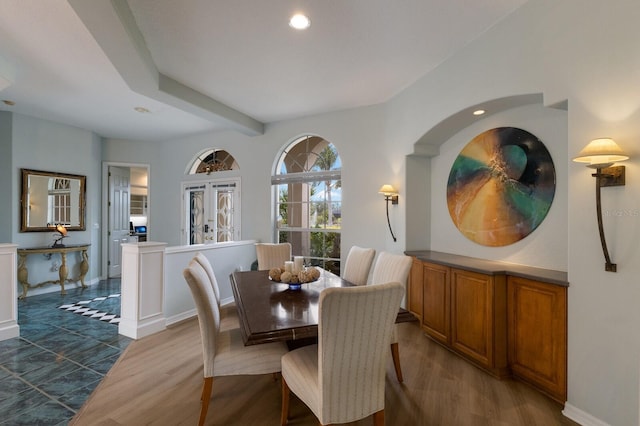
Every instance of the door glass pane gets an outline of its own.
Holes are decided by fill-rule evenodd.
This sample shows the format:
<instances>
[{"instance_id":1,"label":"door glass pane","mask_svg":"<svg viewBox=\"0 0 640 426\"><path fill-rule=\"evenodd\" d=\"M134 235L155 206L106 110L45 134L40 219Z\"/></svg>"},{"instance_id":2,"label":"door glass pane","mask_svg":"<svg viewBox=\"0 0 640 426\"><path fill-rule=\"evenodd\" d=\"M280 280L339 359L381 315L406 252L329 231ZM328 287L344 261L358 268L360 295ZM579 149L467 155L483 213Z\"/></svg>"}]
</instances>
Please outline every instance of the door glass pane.
<instances>
[{"instance_id":1,"label":"door glass pane","mask_svg":"<svg viewBox=\"0 0 640 426\"><path fill-rule=\"evenodd\" d=\"M191 190L189 193L189 244L200 244L204 243L204 227L205 223L204 200L204 190Z\"/></svg>"},{"instance_id":2,"label":"door glass pane","mask_svg":"<svg viewBox=\"0 0 640 426\"><path fill-rule=\"evenodd\" d=\"M216 234L217 242L232 241L234 232L233 219L233 190L219 190L217 193L217 225Z\"/></svg>"}]
</instances>

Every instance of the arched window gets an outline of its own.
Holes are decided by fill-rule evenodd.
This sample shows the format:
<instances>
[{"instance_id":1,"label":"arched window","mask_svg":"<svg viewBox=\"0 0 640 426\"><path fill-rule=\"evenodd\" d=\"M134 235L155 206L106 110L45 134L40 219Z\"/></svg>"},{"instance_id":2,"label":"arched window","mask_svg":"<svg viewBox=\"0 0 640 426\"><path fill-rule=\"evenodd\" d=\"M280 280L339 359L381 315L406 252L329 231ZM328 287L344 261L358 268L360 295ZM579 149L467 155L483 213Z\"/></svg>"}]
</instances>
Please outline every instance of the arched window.
<instances>
[{"instance_id":1,"label":"arched window","mask_svg":"<svg viewBox=\"0 0 640 426\"><path fill-rule=\"evenodd\" d=\"M213 173L239 170L239 166L233 156L223 149L207 149L195 157L191 164L185 172L189 175L199 175L198 180L190 179L183 183L184 226L183 239L183 244L205 244L237 240L241 239L240 178L221 173L217 176L208 176Z\"/></svg>"},{"instance_id":2,"label":"arched window","mask_svg":"<svg viewBox=\"0 0 640 426\"><path fill-rule=\"evenodd\" d=\"M275 204L276 210L274 227L277 242L291 242L293 254L304 256L307 263L318 266L339 274L340 266L341 202L341 161L337 150L334 145L321 137L306 135L295 140L280 154L272 180L276 196Z\"/></svg>"},{"instance_id":3,"label":"arched window","mask_svg":"<svg viewBox=\"0 0 640 426\"><path fill-rule=\"evenodd\" d=\"M203 173L210 174L213 172L227 171L240 169L234 157L225 150L217 149L207 149L199 155L197 157L193 162L189 171L189 174L196 174Z\"/></svg>"}]
</instances>

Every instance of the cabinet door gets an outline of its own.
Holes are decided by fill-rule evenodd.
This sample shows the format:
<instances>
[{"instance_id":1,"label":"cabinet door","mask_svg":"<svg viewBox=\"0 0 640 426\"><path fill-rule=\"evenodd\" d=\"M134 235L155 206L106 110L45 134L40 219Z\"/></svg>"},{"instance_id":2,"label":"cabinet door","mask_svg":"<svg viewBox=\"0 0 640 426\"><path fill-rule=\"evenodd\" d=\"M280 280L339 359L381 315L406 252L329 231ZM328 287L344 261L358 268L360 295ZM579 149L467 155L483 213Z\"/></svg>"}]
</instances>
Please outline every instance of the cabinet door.
<instances>
[{"instance_id":1,"label":"cabinet door","mask_svg":"<svg viewBox=\"0 0 640 426\"><path fill-rule=\"evenodd\" d=\"M435 339L445 344L449 344L450 328L450 268L445 266L425 262L422 267L423 283L423 290L422 298L423 302L422 311L422 326L426 333Z\"/></svg>"},{"instance_id":2,"label":"cabinet door","mask_svg":"<svg viewBox=\"0 0 640 426\"><path fill-rule=\"evenodd\" d=\"M513 374L537 387L561 403L566 402L567 338L567 288L516 277L509 277L508 284L509 361Z\"/></svg>"},{"instance_id":3,"label":"cabinet door","mask_svg":"<svg viewBox=\"0 0 640 426\"><path fill-rule=\"evenodd\" d=\"M421 321L422 316L422 307L423 299L422 295L423 289L423 262L415 258L414 257L409 278L409 287L408 294L407 309L412 313Z\"/></svg>"},{"instance_id":4,"label":"cabinet door","mask_svg":"<svg viewBox=\"0 0 640 426\"><path fill-rule=\"evenodd\" d=\"M491 276L463 270L451 269L451 344L454 349L487 368L498 377L508 376L506 338L506 281L503 276Z\"/></svg>"}]
</instances>

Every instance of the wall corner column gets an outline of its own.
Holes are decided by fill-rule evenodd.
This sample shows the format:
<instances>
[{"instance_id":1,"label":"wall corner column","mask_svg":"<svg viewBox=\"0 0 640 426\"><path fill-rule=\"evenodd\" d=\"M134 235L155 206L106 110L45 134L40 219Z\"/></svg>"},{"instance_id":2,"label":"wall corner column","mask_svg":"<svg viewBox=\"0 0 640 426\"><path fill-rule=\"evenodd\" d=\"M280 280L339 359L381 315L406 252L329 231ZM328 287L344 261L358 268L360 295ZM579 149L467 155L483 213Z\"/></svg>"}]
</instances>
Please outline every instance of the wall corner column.
<instances>
[{"instance_id":1,"label":"wall corner column","mask_svg":"<svg viewBox=\"0 0 640 426\"><path fill-rule=\"evenodd\" d=\"M119 325L119 334L135 339L139 339L166 329L166 320L163 309L164 299L164 286L163 277L166 243L154 242L144 242L140 243L122 243L121 309L121 319Z\"/></svg>"},{"instance_id":2,"label":"wall corner column","mask_svg":"<svg viewBox=\"0 0 640 426\"><path fill-rule=\"evenodd\" d=\"M0 246L0 292L3 296L0 300L0 341L9 339L19 337L19 332L17 302L17 244L2 243Z\"/></svg>"}]
</instances>

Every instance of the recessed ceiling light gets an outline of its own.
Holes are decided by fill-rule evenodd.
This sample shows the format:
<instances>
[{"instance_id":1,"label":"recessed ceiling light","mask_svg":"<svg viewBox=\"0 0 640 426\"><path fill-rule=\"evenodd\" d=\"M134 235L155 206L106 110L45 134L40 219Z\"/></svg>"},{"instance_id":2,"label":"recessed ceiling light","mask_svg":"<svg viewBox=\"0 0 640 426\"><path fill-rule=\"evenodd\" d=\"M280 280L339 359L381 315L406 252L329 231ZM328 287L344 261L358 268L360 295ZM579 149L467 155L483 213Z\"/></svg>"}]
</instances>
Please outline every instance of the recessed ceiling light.
<instances>
[{"instance_id":1,"label":"recessed ceiling light","mask_svg":"<svg viewBox=\"0 0 640 426\"><path fill-rule=\"evenodd\" d=\"M14 106L15 104L15 102L10 100L3 100L2 102L7 105L10 106Z\"/></svg>"},{"instance_id":2,"label":"recessed ceiling light","mask_svg":"<svg viewBox=\"0 0 640 426\"><path fill-rule=\"evenodd\" d=\"M310 27L310 20L306 15L302 14L295 14L290 18L289 25L293 28L298 30L302 30L306 29Z\"/></svg>"},{"instance_id":3,"label":"recessed ceiling light","mask_svg":"<svg viewBox=\"0 0 640 426\"><path fill-rule=\"evenodd\" d=\"M140 113L148 113L150 112L147 108L138 106L139 107L135 107L134 110Z\"/></svg>"},{"instance_id":4,"label":"recessed ceiling light","mask_svg":"<svg viewBox=\"0 0 640 426\"><path fill-rule=\"evenodd\" d=\"M478 109L473 112L474 113L472 114L477 116L485 114L486 111L482 109Z\"/></svg>"}]
</instances>

